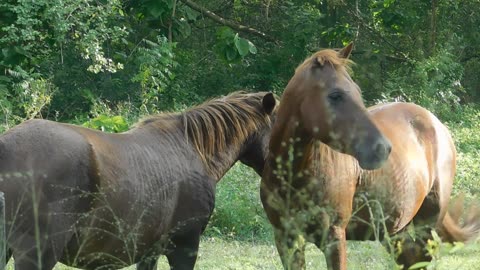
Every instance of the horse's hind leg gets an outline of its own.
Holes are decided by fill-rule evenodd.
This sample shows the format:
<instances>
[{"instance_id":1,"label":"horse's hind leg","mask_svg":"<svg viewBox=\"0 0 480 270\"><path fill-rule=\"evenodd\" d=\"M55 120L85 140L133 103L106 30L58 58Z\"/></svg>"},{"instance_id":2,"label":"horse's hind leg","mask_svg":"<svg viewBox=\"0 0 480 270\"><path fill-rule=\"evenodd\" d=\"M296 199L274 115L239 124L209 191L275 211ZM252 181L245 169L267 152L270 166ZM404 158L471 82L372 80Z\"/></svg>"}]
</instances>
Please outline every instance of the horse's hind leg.
<instances>
[{"instance_id":1,"label":"horse's hind leg","mask_svg":"<svg viewBox=\"0 0 480 270\"><path fill-rule=\"evenodd\" d=\"M395 249L400 249L396 252L400 251L396 260L397 264L402 265L403 269L407 269L414 264L420 262L427 262L432 259L427 253L426 249L425 249L427 241L430 237L428 237L430 234L430 230L427 230L415 228L415 230L417 235L414 240L408 233L404 232L397 238L400 243L397 247L397 241L388 245L384 242L384 244L389 252L392 252L391 247Z\"/></svg>"},{"instance_id":2,"label":"horse's hind leg","mask_svg":"<svg viewBox=\"0 0 480 270\"><path fill-rule=\"evenodd\" d=\"M34 236L24 236L21 243L13 253L15 260L14 265L16 270L36 270L40 269L44 270L53 269L53 268L57 262L57 259L55 255L55 251L52 246L42 241L37 242ZM44 248L38 248L40 247L44 244Z\"/></svg>"},{"instance_id":3,"label":"horse's hind leg","mask_svg":"<svg viewBox=\"0 0 480 270\"><path fill-rule=\"evenodd\" d=\"M67 243L73 234L71 231L70 226L53 226L48 228L48 232L45 232L45 226L38 226L39 237L36 236L35 230L30 230L21 234L17 234L18 236L12 249L13 253L15 269L18 270L38 270L36 269L47 270L52 269L62 256ZM66 223L58 222L63 225Z\"/></svg>"},{"instance_id":4,"label":"horse's hind leg","mask_svg":"<svg viewBox=\"0 0 480 270\"><path fill-rule=\"evenodd\" d=\"M437 192L433 190L428 194L419 210L414 218L412 224L408 225L413 227L415 236L413 240L411 235L405 231L394 238L399 238L402 244L400 248L400 253L397 259L397 263L403 265L404 269L408 269L412 265L418 262L425 261L429 261L432 259L425 249L428 240L432 238L431 231L435 226L439 217L445 213L441 211L440 202Z\"/></svg>"},{"instance_id":5,"label":"horse's hind leg","mask_svg":"<svg viewBox=\"0 0 480 270\"><path fill-rule=\"evenodd\" d=\"M74 224L82 214L77 208L79 204L83 199L79 196L75 196L58 202L47 203L41 200L38 205L38 218L25 214L14 223L11 232L8 237L9 245L13 253L14 261L16 270L38 270L36 269L47 270L52 269L59 260L65 255L64 251L74 232ZM22 213L29 213L33 212L31 207L22 209Z\"/></svg>"},{"instance_id":6,"label":"horse's hind leg","mask_svg":"<svg viewBox=\"0 0 480 270\"><path fill-rule=\"evenodd\" d=\"M180 235L176 235L171 238L171 251L166 255L171 268L171 270L190 270L194 269L195 262L196 262L200 239L201 230L200 229L196 230L193 230L188 233Z\"/></svg>"},{"instance_id":7,"label":"horse's hind leg","mask_svg":"<svg viewBox=\"0 0 480 270\"><path fill-rule=\"evenodd\" d=\"M430 261L431 257L425 249L427 241L432 238L431 230L436 229L439 234L444 238L443 223L448 210L448 205L451 193L455 171L454 160L454 153L450 154L446 153L444 157L445 164L437 165L436 176L437 176L429 193L425 198L421 206L413 220L413 224L415 228L416 239L412 239L409 236L405 236L402 251L397 261L402 264L407 268L414 263L422 261ZM450 155L451 159L445 158Z\"/></svg>"}]
</instances>

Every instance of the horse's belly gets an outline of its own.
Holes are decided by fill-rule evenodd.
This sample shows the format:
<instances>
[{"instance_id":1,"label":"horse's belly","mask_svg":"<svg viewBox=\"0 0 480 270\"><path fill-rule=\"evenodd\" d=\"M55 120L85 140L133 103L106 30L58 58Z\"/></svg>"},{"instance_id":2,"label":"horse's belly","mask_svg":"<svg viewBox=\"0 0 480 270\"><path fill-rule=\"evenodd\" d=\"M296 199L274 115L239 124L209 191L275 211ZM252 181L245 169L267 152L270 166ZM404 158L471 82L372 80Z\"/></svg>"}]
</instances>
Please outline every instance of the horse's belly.
<instances>
[{"instance_id":1,"label":"horse's belly","mask_svg":"<svg viewBox=\"0 0 480 270\"><path fill-rule=\"evenodd\" d=\"M212 184L206 180L203 185L208 186L208 190L199 190L195 197L193 192L182 192L190 188L184 184L180 189L170 189L171 193L167 196L144 195L148 200L144 198L140 201L139 196L108 196L109 201L99 200L96 205L97 207L84 218L77 227L78 231L68 244L68 248L61 261L68 265L88 269L104 268L113 269L122 268L137 263L146 256L157 256L164 253L169 246L169 239L176 233L188 232L192 228L202 228L206 226L209 217L213 209L214 199L214 192ZM201 185L201 183L195 183L194 186Z\"/></svg>"},{"instance_id":2,"label":"horse's belly","mask_svg":"<svg viewBox=\"0 0 480 270\"><path fill-rule=\"evenodd\" d=\"M140 254L142 254L146 251L140 247L136 247L135 243L107 237L104 235L99 235L99 239L85 239L79 238L78 240L83 242L83 246L76 243L66 249L60 262L69 266L85 269L98 269L102 268L113 269L117 269L129 266L136 263L140 260Z\"/></svg>"},{"instance_id":3,"label":"horse's belly","mask_svg":"<svg viewBox=\"0 0 480 270\"><path fill-rule=\"evenodd\" d=\"M100 267L115 268L122 268L136 263L156 245L160 243L162 239L162 235L166 234L168 224L153 216L147 217L138 214L138 218L134 219L116 215L114 210L107 207L103 207L91 212L88 217L81 221L75 228L76 232L68 244L67 248L63 255L61 262L67 265L87 269L95 269ZM158 215L160 218L162 213L158 211ZM167 218L167 213L163 213L165 218Z\"/></svg>"},{"instance_id":4,"label":"horse's belly","mask_svg":"<svg viewBox=\"0 0 480 270\"><path fill-rule=\"evenodd\" d=\"M366 199L371 204L377 205L375 211L379 212L380 217L374 218L384 218L389 233L395 233L402 229L413 219L430 189L428 172L418 168L418 163L423 163L417 160L417 164L413 166L403 166L399 165L393 169L386 168L372 175L364 175L365 181L357 193L357 197L361 197L364 203ZM404 167L409 169L403 169L399 167Z\"/></svg>"}]
</instances>

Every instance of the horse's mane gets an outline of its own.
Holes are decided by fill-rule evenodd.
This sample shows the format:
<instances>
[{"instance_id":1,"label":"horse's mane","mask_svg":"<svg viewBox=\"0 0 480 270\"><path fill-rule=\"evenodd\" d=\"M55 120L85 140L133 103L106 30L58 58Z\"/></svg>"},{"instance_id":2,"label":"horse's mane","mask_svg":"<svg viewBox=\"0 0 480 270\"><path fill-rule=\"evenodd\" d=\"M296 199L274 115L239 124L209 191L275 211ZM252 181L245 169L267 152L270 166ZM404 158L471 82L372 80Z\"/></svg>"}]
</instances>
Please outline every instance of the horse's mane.
<instances>
[{"instance_id":1,"label":"horse's mane","mask_svg":"<svg viewBox=\"0 0 480 270\"><path fill-rule=\"evenodd\" d=\"M239 91L230 94L224 97L213 99L189 109L181 113L166 113L152 116L140 122L137 126L147 125L155 125L156 128L165 129L169 129L175 126L184 134L188 141L196 150L210 173L215 173L215 161L212 159L219 153L225 152L234 145L238 145L245 141L255 130L259 129L262 125L271 124L270 119L263 110L262 101L265 93L247 93L243 91ZM172 125L172 120L180 118L181 125Z\"/></svg>"},{"instance_id":2,"label":"horse's mane","mask_svg":"<svg viewBox=\"0 0 480 270\"><path fill-rule=\"evenodd\" d=\"M311 68L314 63L315 63L314 59L316 59L316 62L322 66L328 64L335 68L337 71L351 73L351 66L353 65L353 61L349 59L340 57L337 51L330 49L324 49L326 50L321 50L317 52L310 57L305 60L302 64L297 67L295 72L297 73L306 69Z\"/></svg>"}]
</instances>

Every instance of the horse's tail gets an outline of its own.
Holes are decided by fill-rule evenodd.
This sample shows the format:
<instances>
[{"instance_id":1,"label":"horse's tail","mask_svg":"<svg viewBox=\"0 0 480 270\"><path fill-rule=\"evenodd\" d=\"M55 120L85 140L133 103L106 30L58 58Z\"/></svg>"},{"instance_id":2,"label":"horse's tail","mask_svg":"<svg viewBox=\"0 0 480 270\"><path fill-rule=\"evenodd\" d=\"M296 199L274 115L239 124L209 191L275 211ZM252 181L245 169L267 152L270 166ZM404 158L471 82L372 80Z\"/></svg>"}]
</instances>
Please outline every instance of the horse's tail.
<instances>
[{"instance_id":1,"label":"horse's tail","mask_svg":"<svg viewBox=\"0 0 480 270\"><path fill-rule=\"evenodd\" d=\"M477 203L472 204L466 211L464 215L463 198L459 198L454 201L453 207L446 214L441 225L440 233L443 239L444 240L450 242L468 242L477 239L480 234L480 208ZM463 222L460 222L460 220L463 216Z\"/></svg>"}]
</instances>

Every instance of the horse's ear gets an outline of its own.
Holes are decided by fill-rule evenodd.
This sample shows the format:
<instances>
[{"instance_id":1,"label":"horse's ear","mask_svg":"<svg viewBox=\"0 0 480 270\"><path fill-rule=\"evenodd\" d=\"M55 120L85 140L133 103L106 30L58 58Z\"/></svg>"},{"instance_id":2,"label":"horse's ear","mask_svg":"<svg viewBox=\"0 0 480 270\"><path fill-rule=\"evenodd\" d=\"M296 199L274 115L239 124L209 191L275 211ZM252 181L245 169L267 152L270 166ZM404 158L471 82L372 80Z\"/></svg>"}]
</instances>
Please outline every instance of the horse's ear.
<instances>
[{"instance_id":1,"label":"horse's ear","mask_svg":"<svg viewBox=\"0 0 480 270\"><path fill-rule=\"evenodd\" d=\"M273 111L276 105L276 100L273 94L274 93L268 93L263 97L262 101L262 105L264 109L264 110L267 114L271 114Z\"/></svg>"},{"instance_id":2,"label":"horse's ear","mask_svg":"<svg viewBox=\"0 0 480 270\"><path fill-rule=\"evenodd\" d=\"M341 58L349 59L347 58L349 58L351 53L353 49L353 42L350 42L347 46L341 49L338 53Z\"/></svg>"}]
</instances>

